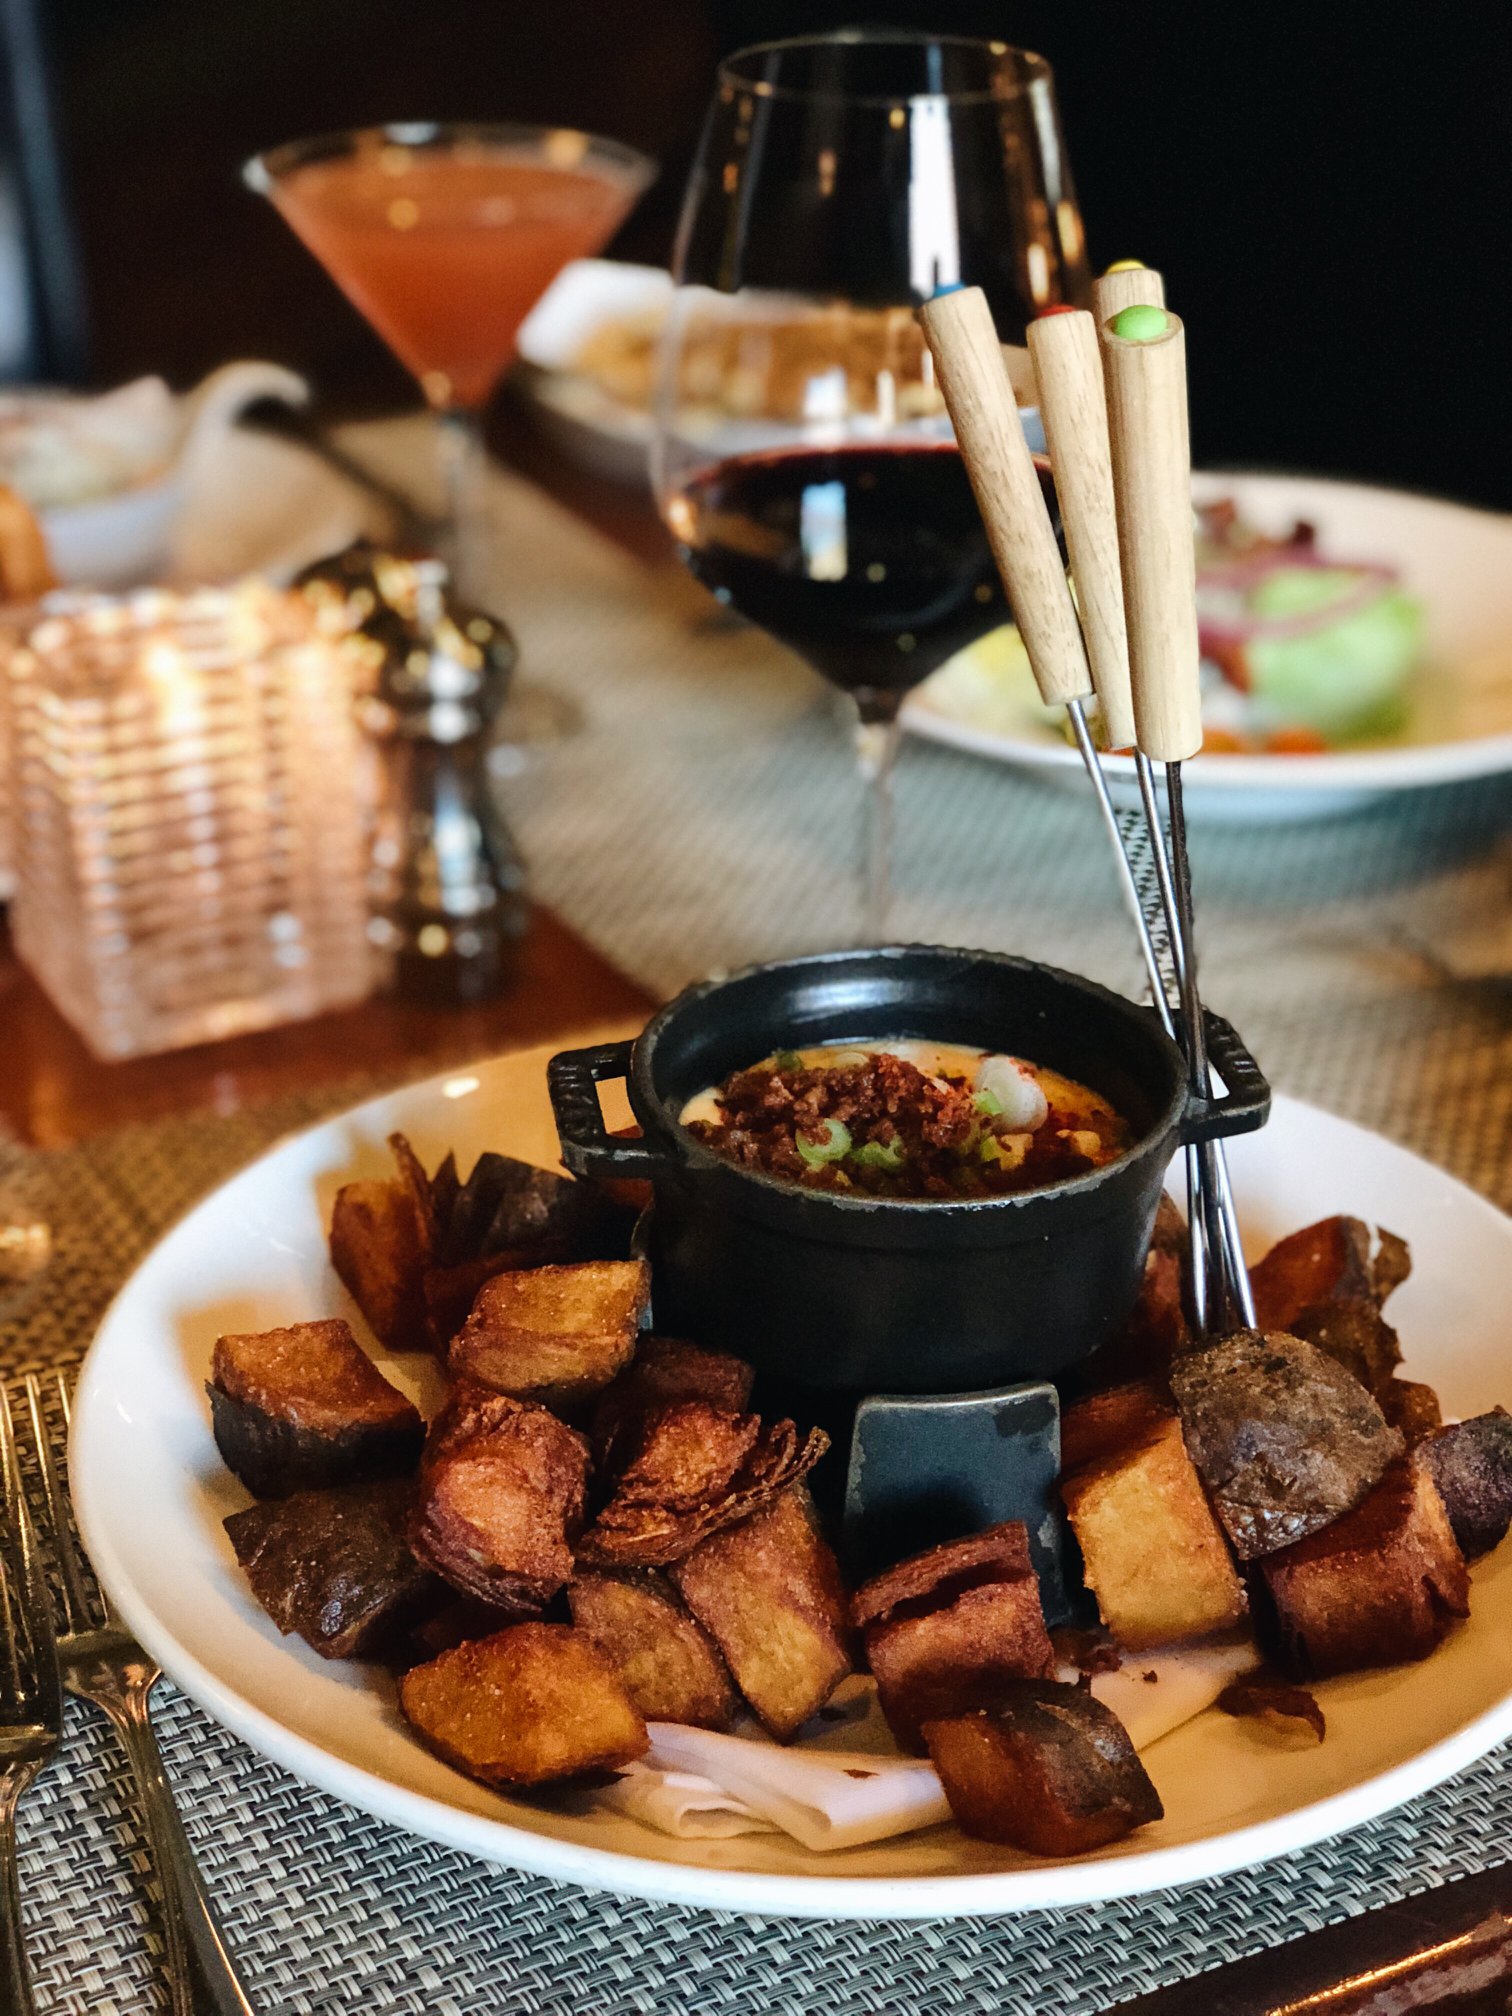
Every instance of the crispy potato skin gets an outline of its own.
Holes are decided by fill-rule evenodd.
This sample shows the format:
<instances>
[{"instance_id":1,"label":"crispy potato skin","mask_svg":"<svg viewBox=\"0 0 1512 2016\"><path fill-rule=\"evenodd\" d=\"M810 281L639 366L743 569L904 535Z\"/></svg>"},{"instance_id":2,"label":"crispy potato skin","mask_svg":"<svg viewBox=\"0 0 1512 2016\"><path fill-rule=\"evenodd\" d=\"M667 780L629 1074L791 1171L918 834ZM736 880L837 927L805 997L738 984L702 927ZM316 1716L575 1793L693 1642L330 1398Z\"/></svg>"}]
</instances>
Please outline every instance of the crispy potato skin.
<instances>
[{"instance_id":1,"label":"crispy potato skin","mask_svg":"<svg viewBox=\"0 0 1512 2016\"><path fill-rule=\"evenodd\" d=\"M586 1633L565 1625L522 1623L454 1648L404 1674L399 1687L401 1709L422 1739L450 1765L486 1783L527 1786L612 1771L643 1755L650 1743L644 1723L608 1661Z\"/></svg>"},{"instance_id":2,"label":"crispy potato skin","mask_svg":"<svg viewBox=\"0 0 1512 2016\"><path fill-rule=\"evenodd\" d=\"M670 1405L642 1421L634 1456L579 1546L579 1560L596 1565L664 1566L688 1556L709 1534L738 1523L779 1496L809 1472L828 1447L828 1438L817 1428L800 1440L793 1421L763 1422L755 1415L730 1413L699 1400Z\"/></svg>"},{"instance_id":3,"label":"crispy potato skin","mask_svg":"<svg viewBox=\"0 0 1512 2016\"><path fill-rule=\"evenodd\" d=\"M1262 1330L1286 1332L1318 1345L1373 1392L1380 1394L1401 1358L1397 1335L1381 1314L1383 1302L1411 1269L1405 1243L1388 1233L1380 1233L1380 1254L1373 1260L1370 1228L1356 1217L1337 1216L1306 1227L1279 1242L1250 1273L1258 1323Z\"/></svg>"},{"instance_id":4,"label":"crispy potato skin","mask_svg":"<svg viewBox=\"0 0 1512 2016\"><path fill-rule=\"evenodd\" d=\"M972 1837L1014 1846L1032 1854L1057 1857L1087 1853L1163 1816L1163 1806L1120 1721L1087 1691L1052 1681L1020 1680L1005 1687L996 1710L927 1722L924 1736L958 1825Z\"/></svg>"},{"instance_id":5,"label":"crispy potato skin","mask_svg":"<svg viewBox=\"0 0 1512 2016\"><path fill-rule=\"evenodd\" d=\"M668 1579L654 1570L581 1571L573 1578L567 1593L574 1624L588 1633L612 1665L637 1709L649 1721L665 1721L719 1730L730 1727L738 1701L725 1661L710 1636L684 1606Z\"/></svg>"},{"instance_id":6,"label":"crispy potato skin","mask_svg":"<svg viewBox=\"0 0 1512 2016\"><path fill-rule=\"evenodd\" d=\"M457 1393L432 1428L420 1469L410 1535L416 1553L457 1589L508 1614L533 1615L566 1583L572 1573L572 1540L582 1522L588 1453L584 1439L540 1407L466 1387Z\"/></svg>"},{"instance_id":7,"label":"crispy potato skin","mask_svg":"<svg viewBox=\"0 0 1512 2016\"><path fill-rule=\"evenodd\" d=\"M566 1266L551 1265L495 1275L484 1282L464 1323L451 1341L447 1358L453 1372L521 1399L534 1399L555 1407L573 1407L596 1397L630 1361L649 1294L649 1268L642 1261L589 1261Z\"/></svg>"},{"instance_id":8,"label":"crispy potato skin","mask_svg":"<svg viewBox=\"0 0 1512 2016\"><path fill-rule=\"evenodd\" d=\"M1433 1388L1424 1383L1394 1377L1386 1382L1378 1397L1387 1421L1402 1434L1409 1448L1437 1434L1443 1425L1439 1399Z\"/></svg>"},{"instance_id":9,"label":"crispy potato skin","mask_svg":"<svg viewBox=\"0 0 1512 2016\"><path fill-rule=\"evenodd\" d=\"M1077 1400L1064 1411L1061 1426L1061 1473L1071 1473L1135 1445L1157 1431L1175 1413L1168 1391L1147 1379L1106 1388Z\"/></svg>"},{"instance_id":10,"label":"crispy potato skin","mask_svg":"<svg viewBox=\"0 0 1512 2016\"><path fill-rule=\"evenodd\" d=\"M416 1559L404 1535L410 1488L403 1480L378 1483L302 1492L275 1504L256 1505L229 1516L223 1523L256 1598L284 1634L296 1633L326 1658L364 1658L390 1648L441 1587Z\"/></svg>"},{"instance_id":11,"label":"crispy potato skin","mask_svg":"<svg viewBox=\"0 0 1512 2016\"><path fill-rule=\"evenodd\" d=\"M706 1350L684 1340L642 1333L633 1360L601 1396L593 1413L590 1436L596 1463L607 1470L623 1467L618 1454L621 1440L636 1433L649 1415L677 1402L700 1400L735 1414L746 1412L754 1379L753 1367L730 1354Z\"/></svg>"},{"instance_id":12,"label":"crispy potato skin","mask_svg":"<svg viewBox=\"0 0 1512 2016\"><path fill-rule=\"evenodd\" d=\"M801 1492L791 1489L756 1515L707 1539L671 1571L671 1578L691 1612L717 1643L741 1692L771 1734L784 1743L791 1740L851 1669L845 1596L834 1555L819 1534Z\"/></svg>"},{"instance_id":13,"label":"crispy potato skin","mask_svg":"<svg viewBox=\"0 0 1512 2016\"><path fill-rule=\"evenodd\" d=\"M1439 1489L1456 1538L1467 1559L1476 1559L1500 1543L1512 1522L1512 1415L1500 1408L1453 1425L1429 1437L1422 1445L1422 1454Z\"/></svg>"},{"instance_id":14,"label":"crispy potato skin","mask_svg":"<svg viewBox=\"0 0 1512 2016\"><path fill-rule=\"evenodd\" d=\"M1172 1381L1185 1443L1236 1555L1247 1561L1272 1553L1327 1525L1362 1502L1403 1448L1402 1436L1387 1423L1375 1398L1331 1357L1313 1345L1283 1333L1239 1332L1184 1356L1172 1366Z\"/></svg>"},{"instance_id":15,"label":"crispy potato skin","mask_svg":"<svg viewBox=\"0 0 1512 2016\"><path fill-rule=\"evenodd\" d=\"M1350 1514L1262 1562L1262 1571L1276 1615L1282 1657L1288 1671L1303 1679L1422 1659L1439 1644L1453 1619L1469 1614L1469 1585L1465 1564L1430 1469L1419 1455L1394 1464L1369 1497Z\"/></svg>"},{"instance_id":16,"label":"crispy potato skin","mask_svg":"<svg viewBox=\"0 0 1512 2016\"><path fill-rule=\"evenodd\" d=\"M1126 1389L1131 1398L1120 1409L1106 1408L1096 1426L1105 1430L1113 1413L1121 1415L1112 1433L1092 1433L1093 1423L1077 1423L1078 1407L1068 1412L1066 1443L1085 1459L1061 1478L1061 1495L1083 1556L1084 1574L1104 1622L1116 1640L1130 1649L1143 1649L1227 1628L1237 1622L1246 1608L1242 1585L1187 1449L1174 1408L1160 1402L1153 1389Z\"/></svg>"},{"instance_id":17,"label":"crispy potato skin","mask_svg":"<svg viewBox=\"0 0 1512 2016\"><path fill-rule=\"evenodd\" d=\"M1052 1677L1056 1663L1044 1620L1038 1584L1030 1563L1026 1529L1021 1522L1007 1522L982 1533L938 1546L882 1573L856 1591L851 1615L864 1632L865 1649L886 1718L902 1750L923 1754L922 1722L992 1705L1004 1680L1020 1677Z\"/></svg>"},{"instance_id":18,"label":"crispy potato skin","mask_svg":"<svg viewBox=\"0 0 1512 2016\"><path fill-rule=\"evenodd\" d=\"M432 1233L413 1190L398 1178L351 1182L337 1191L328 1241L333 1265L379 1340L393 1349L424 1349L428 1339L421 1281L430 1257Z\"/></svg>"},{"instance_id":19,"label":"crispy potato skin","mask_svg":"<svg viewBox=\"0 0 1512 2016\"><path fill-rule=\"evenodd\" d=\"M417 1463L424 1430L418 1410L383 1378L358 1344L346 1322L336 1318L257 1333L232 1333L217 1339L208 1386L216 1443L228 1466L256 1497L283 1497L294 1491L408 1473Z\"/></svg>"}]
</instances>

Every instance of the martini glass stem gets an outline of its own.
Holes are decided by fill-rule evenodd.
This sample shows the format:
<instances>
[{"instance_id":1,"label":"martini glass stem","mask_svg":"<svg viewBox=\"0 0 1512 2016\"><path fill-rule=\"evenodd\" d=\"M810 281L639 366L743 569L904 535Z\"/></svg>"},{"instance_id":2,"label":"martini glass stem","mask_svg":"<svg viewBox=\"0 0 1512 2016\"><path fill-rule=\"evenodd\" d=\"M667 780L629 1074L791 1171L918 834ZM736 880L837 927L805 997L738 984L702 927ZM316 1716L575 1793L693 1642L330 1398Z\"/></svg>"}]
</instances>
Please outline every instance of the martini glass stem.
<instances>
[{"instance_id":1,"label":"martini glass stem","mask_svg":"<svg viewBox=\"0 0 1512 2016\"><path fill-rule=\"evenodd\" d=\"M445 490L449 551L444 555L463 600L487 605L484 587L492 560L486 481L486 453L481 410L453 405L438 411L440 454Z\"/></svg>"},{"instance_id":2,"label":"martini glass stem","mask_svg":"<svg viewBox=\"0 0 1512 2016\"><path fill-rule=\"evenodd\" d=\"M891 863L893 812L893 780L901 733L897 701L869 696L861 703L856 732L856 749L864 793L861 874L861 945L886 943L891 889Z\"/></svg>"}]
</instances>

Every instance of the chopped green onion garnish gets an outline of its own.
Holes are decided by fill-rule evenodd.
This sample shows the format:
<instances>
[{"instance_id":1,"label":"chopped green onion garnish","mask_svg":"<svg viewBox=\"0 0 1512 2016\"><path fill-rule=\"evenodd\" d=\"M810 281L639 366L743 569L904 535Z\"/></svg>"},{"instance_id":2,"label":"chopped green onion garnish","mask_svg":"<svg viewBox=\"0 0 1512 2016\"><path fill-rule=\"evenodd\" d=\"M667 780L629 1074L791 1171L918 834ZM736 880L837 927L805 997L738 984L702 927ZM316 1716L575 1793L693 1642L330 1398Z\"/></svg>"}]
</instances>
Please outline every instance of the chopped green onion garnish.
<instances>
[{"instance_id":1,"label":"chopped green onion garnish","mask_svg":"<svg viewBox=\"0 0 1512 2016\"><path fill-rule=\"evenodd\" d=\"M849 1129L837 1119L828 1119L821 1123L819 1140L810 1140L800 1133L795 1140L800 1157L811 1167L819 1167L839 1160L851 1150L852 1139Z\"/></svg>"},{"instance_id":2,"label":"chopped green onion garnish","mask_svg":"<svg viewBox=\"0 0 1512 2016\"><path fill-rule=\"evenodd\" d=\"M900 1145L895 1141L891 1143L868 1141L855 1152L855 1160L863 1166L896 1173L903 1166L904 1156Z\"/></svg>"},{"instance_id":3,"label":"chopped green onion garnish","mask_svg":"<svg viewBox=\"0 0 1512 2016\"><path fill-rule=\"evenodd\" d=\"M989 1134L980 1139L977 1152L980 1160L987 1163L995 1163L1000 1161L999 1144L996 1136Z\"/></svg>"},{"instance_id":4,"label":"chopped green onion garnish","mask_svg":"<svg viewBox=\"0 0 1512 2016\"><path fill-rule=\"evenodd\" d=\"M999 1117L1004 1111L1002 1100L991 1089L982 1089L975 1094L973 1103L977 1111L988 1117Z\"/></svg>"},{"instance_id":5,"label":"chopped green onion garnish","mask_svg":"<svg viewBox=\"0 0 1512 2016\"><path fill-rule=\"evenodd\" d=\"M784 1048L775 1053L773 1061L774 1069L781 1071L790 1071L803 1068L803 1059L798 1051Z\"/></svg>"}]
</instances>

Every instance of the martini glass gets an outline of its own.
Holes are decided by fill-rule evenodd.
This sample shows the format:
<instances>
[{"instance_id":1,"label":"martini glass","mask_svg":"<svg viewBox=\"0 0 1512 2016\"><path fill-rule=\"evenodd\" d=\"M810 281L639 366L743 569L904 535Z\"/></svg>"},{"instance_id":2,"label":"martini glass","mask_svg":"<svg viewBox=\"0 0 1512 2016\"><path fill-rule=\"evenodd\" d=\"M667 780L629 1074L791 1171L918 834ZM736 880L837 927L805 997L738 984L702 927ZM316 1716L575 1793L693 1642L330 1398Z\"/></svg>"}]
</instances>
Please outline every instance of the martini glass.
<instances>
[{"instance_id":1,"label":"martini glass","mask_svg":"<svg viewBox=\"0 0 1512 2016\"><path fill-rule=\"evenodd\" d=\"M243 172L249 186L266 197L417 381L440 426L450 537L449 562L462 597L486 604L489 549L482 414L514 354L519 326L564 265L601 250L651 179L654 164L628 147L571 129L424 123L354 130L281 146L250 161Z\"/></svg>"}]
</instances>

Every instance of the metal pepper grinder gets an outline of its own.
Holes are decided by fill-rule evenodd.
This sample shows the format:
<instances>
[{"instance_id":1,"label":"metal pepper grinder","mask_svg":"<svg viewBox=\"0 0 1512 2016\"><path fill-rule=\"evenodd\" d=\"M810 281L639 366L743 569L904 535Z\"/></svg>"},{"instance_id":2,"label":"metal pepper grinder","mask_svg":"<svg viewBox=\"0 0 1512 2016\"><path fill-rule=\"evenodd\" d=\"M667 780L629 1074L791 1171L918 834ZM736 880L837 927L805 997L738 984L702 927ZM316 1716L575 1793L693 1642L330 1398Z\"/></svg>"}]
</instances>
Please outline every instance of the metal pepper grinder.
<instances>
[{"instance_id":1,"label":"metal pepper grinder","mask_svg":"<svg viewBox=\"0 0 1512 2016\"><path fill-rule=\"evenodd\" d=\"M392 990L403 997L435 1004L477 1001L498 992L514 971L514 949L527 923L523 865L492 792L487 763L489 740L519 653L511 634L497 619L451 600L448 568L433 558L397 558L361 545L305 573L300 584L325 606L338 605L348 634L365 659L358 715L374 742L380 767L373 857L373 939L391 961Z\"/></svg>"}]
</instances>

